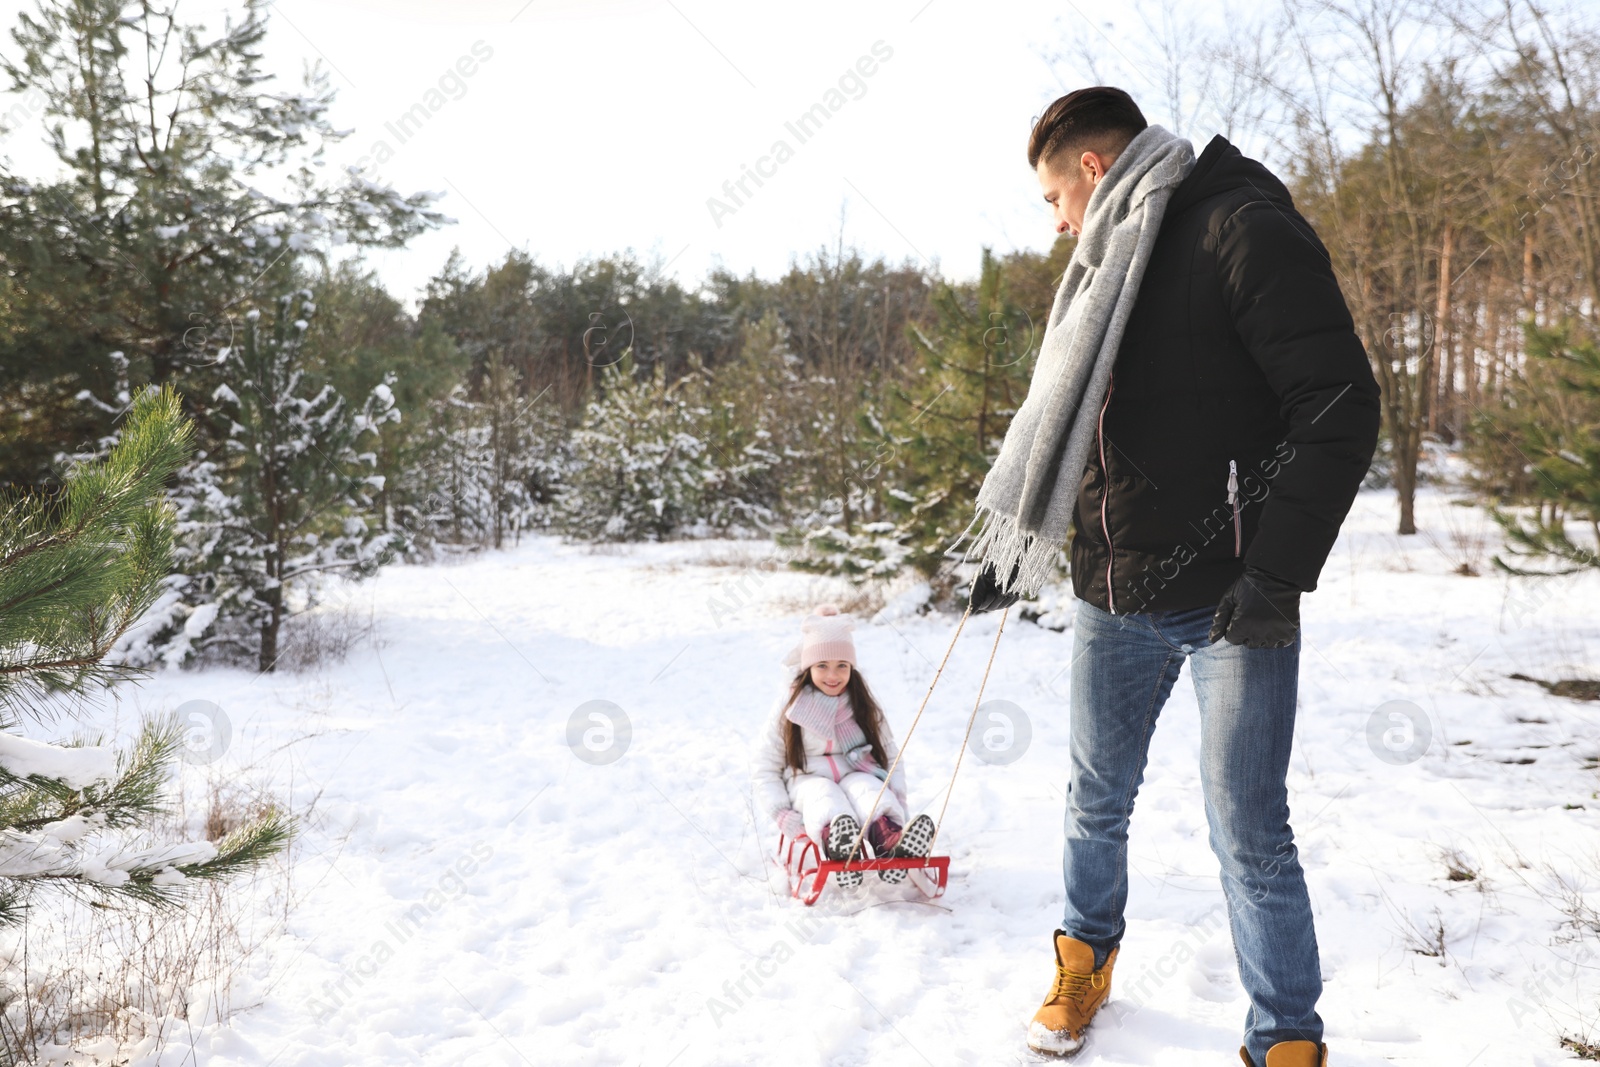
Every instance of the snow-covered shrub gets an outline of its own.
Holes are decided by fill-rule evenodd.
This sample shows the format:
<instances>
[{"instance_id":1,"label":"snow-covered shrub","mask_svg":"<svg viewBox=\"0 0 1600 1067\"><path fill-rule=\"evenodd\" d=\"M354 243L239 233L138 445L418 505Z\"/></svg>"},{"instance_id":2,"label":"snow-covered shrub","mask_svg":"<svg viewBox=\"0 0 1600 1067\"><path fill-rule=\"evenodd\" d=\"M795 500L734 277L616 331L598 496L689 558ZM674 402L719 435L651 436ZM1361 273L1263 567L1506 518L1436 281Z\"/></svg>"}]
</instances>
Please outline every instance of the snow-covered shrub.
<instances>
[{"instance_id":1,"label":"snow-covered shrub","mask_svg":"<svg viewBox=\"0 0 1600 1067\"><path fill-rule=\"evenodd\" d=\"M478 401L471 400L463 383L431 413L433 443L415 469L404 473L403 496L419 502L398 519L417 544L442 543L501 546L507 538L515 541L523 531L549 528L554 518L554 496L568 466L566 427L559 411L537 391L528 396L513 369L495 354L488 362Z\"/></svg>"},{"instance_id":2,"label":"snow-covered shrub","mask_svg":"<svg viewBox=\"0 0 1600 1067\"><path fill-rule=\"evenodd\" d=\"M271 328L262 327L258 310L247 313L241 345L225 358L229 379L213 391L223 446L219 454L202 456L183 470L176 491L179 575L172 579L148 624L130 637L125 654L137 662L181 663L195 655L254 662L262 670L273 670L280 653L279 632L286 616L315 604L323 580L334 573L349 579L369 575L405 548L404 533L372 528L373 492L382 485L382 476L369 473L376 457L361 446L384 422L400 420L389 385L380 382L357 411L329 384L317 381L302 352L307 319L315 310L306 289L279 298Z\"/></svg>"},{"instance_id":3,"label":"snow-covered shrub","mask_svg":"<svg viewBox=\"0 0 1600 1067\"><path fill-rule=\"evenodd\" d=\"M780 545L796 549L796 553L789 563L790 568L814 573L844 576L858 582L891 578L903 569L911 552L904 533L893 522L883 521L859 524L854 531L848 531L836 523L822 519L814 525L796 525L778 534L776 540Z\"/></svg>"},{"instance_id":4,"label":"snow-covered shrub","mask_svg":"<svg viewBox=\"0 0 1600 1067\"><path fill-rule=\"evenodd\" d=\"M659 540L678 535L702 516L701 506L716 477L714 460L701 434L705 414L701 382L691 375L669 383L659 363L650 372L636 373L631 353L605 371L600 395L589 404L571 442L573 470L557 502L557 520L565 532L578 539L602 541Z\"/></svg>"}]
</instances>

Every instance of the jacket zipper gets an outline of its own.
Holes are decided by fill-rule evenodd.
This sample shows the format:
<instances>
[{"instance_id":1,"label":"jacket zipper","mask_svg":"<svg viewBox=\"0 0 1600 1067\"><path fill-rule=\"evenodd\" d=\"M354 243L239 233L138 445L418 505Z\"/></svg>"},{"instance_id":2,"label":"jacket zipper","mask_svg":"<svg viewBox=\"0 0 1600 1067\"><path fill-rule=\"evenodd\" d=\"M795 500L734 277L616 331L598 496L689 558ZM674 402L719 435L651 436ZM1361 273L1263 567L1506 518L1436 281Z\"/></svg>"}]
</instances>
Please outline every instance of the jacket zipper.
<instances>
[{"instance_id":1,"label":"jacket zipper","mask_svg":"<svg viewBox=\"0 0 1600 1067\"><path fill-rule=\"evenodd\" d=\"M1114 374L1108 381L1107 394L1097 421L1097 446L1104 480L1100 513L1103 534L1107 547L1107 562L1106 575L1109 610L1111 614L1116 614L1114 592L1112 583L1113 551L1107 516L1107 506L1110 483L1110 477L1105 454L1103 435L1104 416L1114 387Z\"/></svg>"},{"instance_id":2,"label":"jacket zipper","mask_svg":"<svg viewBox=\"0 0 1600 1067\"><path fill-rule=\"evenodd\" d=\"M1235 536L1235 558L1241 556L1242 536L1242 531L1239 499L1238 494L1237 469L1236 460L1229 460L1229 474L1227 482L1228 501L1232 508L1233 523Z\"/></svg>"}]
</instances>

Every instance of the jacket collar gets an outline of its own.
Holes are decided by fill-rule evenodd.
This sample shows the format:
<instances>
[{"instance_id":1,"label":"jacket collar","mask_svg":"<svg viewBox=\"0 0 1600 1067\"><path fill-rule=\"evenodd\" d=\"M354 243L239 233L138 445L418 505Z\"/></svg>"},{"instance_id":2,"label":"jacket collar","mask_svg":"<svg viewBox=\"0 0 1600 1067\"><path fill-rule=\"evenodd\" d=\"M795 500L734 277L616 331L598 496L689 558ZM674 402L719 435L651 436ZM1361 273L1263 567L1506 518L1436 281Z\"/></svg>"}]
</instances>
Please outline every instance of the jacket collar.
<instances>
[{"instance_id":1,"label":"jacket collar","mask_svg":"<svg viewBox=\"0 0 1600 1067\"><path fill-rule=\"evenodd\" d=\"M1166 209L1168 218L1213 196L1241 189L1252 189L1256 194L1255 199L1276 200L1292 208L1292 198L1286 186L1261 163L1244 155L1221 134L1216 134L1197 158L1195 165L1175 191Z\"/></svg>"}]
</instances>

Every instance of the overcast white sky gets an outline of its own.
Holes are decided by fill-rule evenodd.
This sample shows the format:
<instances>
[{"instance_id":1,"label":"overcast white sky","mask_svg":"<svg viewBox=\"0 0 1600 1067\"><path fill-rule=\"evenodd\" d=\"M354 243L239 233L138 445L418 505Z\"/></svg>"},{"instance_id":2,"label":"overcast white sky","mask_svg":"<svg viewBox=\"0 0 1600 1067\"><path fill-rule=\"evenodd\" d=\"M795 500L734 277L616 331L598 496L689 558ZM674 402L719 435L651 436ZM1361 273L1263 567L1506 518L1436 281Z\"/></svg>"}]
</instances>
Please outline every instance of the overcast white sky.
<instances>
[{"instance_id":1,"label":"overcast white sky","mask_svg":"<svg viewBox=\"0 0 1600 1067\"><path fill-rule=\"evenodd\" d=\"M926 261L954 278L973 275L984 244L1000 250L1047 247L1053 233L1023 152L1031 120L1054 96L1097 80L1085 62L1070 57L1074 37L1090 40L1106 65L1099 72L1133 92L1149 118L1191 138L1199 151L1218 128L1203 117L1186 130L1162 109L1157 69L1128 73L1138 56L1138 18L1123 3L976 3L941 0L773 5L697 0L280 0L272 8L271 67L295 85L304 60L322 60L338 90L334 124L356 131L335 151L334 163L354 163L386 144L394 156L377 171L402 191L442 190L442 208L459 222L398 252L368 254L393 292L410 299L456 245L477 268L520 246L552 266L625 249L669 263L668 272L693 286L713 263L770 276L840 234L867 254ZM804 144L785 127L825 97L877 47L871 75L844 85L843 105ZM792 149L730 214L714 219L709 197L734 206L722 187L767 156L780 138ZM36 130L22 129L0 146L20 172L37 174ZM419 102L437 107L404 141L390 127ZM179 12L220 25L218 0L183 0ZM0 2L7 29L30 3ZM456 66L477 49L468 78Z\"/></svg>"}]
</instances>

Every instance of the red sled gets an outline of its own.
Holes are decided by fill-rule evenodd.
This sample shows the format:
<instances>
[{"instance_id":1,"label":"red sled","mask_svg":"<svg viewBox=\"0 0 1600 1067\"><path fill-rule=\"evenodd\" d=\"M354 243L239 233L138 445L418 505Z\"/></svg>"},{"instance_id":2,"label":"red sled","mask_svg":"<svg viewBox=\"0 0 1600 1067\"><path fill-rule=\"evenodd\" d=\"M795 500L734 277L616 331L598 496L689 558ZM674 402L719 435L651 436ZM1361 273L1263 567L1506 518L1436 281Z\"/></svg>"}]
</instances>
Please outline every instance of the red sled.
<instances>
[{"instance_id":1,"label":"red sled","mask_svg":"<svg viewBox=\"0 0 1600 1067\"><path fill-rule=\"evenodd\" d=\"M949 856L939 856L874 859L859 858L849 862L822 858L818 845L803 833L792 840L780 834L778 854L787 874L792 897L809 907L818 900L830 875L845 870L868 872L899 869L908 871L908 880L930 900L942 896L948 884Z\"/></svg>"}]
</instances>

